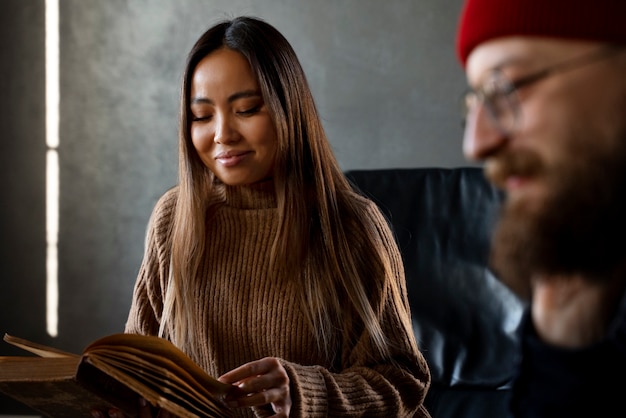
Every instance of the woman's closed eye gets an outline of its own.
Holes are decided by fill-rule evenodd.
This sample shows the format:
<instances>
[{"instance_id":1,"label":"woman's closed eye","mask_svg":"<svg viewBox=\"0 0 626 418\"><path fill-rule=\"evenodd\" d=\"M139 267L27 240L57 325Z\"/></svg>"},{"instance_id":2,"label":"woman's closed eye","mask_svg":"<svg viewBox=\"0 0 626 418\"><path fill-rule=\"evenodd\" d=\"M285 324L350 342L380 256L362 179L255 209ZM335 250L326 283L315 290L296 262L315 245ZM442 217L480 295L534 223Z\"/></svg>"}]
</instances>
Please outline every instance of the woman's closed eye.
<instances>
[{"instance_id":1,"label":"woman's closed eye","mask_svg":"<svg viewBox=\"0 0 626 418\"><path fill-rule=\"evenodd\" d=\"M261 112L264 107L264 102L261 100L251 100L240 100L236 103L231 104L228 108L223 109L224 115L230 114L242 117L247 117L255 115ZM213 120L216 113L214 106L198 105L191 105L192 122L209 122Z\"/></svg>"},{"instance_id":2,"label":"woman's closed eye","mask_svg":"<svg viewBox=\"0 0 626 418\"><path fill-rule=\"evenodd\" d=\"M243 110L237 111L237 114L245 116L253 115L258 113L261 110L262 104L260 104L245 109Z\"/></svg>"}]
</instances>

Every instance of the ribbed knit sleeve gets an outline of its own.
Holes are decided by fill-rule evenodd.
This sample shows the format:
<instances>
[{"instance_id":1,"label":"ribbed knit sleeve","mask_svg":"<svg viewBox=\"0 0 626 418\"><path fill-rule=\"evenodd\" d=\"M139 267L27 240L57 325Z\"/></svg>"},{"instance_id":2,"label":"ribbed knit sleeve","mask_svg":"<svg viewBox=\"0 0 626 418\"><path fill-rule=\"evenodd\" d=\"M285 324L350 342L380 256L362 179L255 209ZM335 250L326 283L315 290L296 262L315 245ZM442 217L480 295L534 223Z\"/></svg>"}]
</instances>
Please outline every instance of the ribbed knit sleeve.
<instances>
[{"instance_id":1,"label":"ribbed knit sleeve","mask_svg":"<svg viewBox=\"0 0 626 418\"><path fill-rule=\"evenodd\" d=\"M170 251L165 245L170 226L172 222L174 205L176 201L177 189L173 188L164 194L156 204L149 221L146 234L144 256L135 284L131 307L124 332L151 335L157 335L163 307L164 290L168 279L170 258Z\"/></svg>"}]
</instances>

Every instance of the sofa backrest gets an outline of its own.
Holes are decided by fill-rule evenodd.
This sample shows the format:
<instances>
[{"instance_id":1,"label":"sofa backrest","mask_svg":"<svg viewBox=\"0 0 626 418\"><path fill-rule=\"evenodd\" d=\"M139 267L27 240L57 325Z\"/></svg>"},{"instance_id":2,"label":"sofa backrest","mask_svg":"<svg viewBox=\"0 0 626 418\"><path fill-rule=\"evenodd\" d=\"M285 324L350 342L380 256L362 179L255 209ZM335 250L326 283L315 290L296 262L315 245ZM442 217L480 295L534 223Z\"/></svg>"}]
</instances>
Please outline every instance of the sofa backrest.
<instances>
[{"instance_id":1,"label":"sofa backrest","mask_svg":"<svg viewBox=\"0 0 626 418\"><path fill-rule=\"evenodd\" d=\"M500 201L500 193L484 179L482 169L475 167L427 168L360 170L347 171L347 176L362 193L376 202L387 216L394 232L404 260L415 337L430 367L433 382L425 404L433 418L503 418L507 417L511 382L518 351L517 329L520 323L523 304L512 292L493 276L487 266L490 238Z\"/></svg>"}]
</instances>

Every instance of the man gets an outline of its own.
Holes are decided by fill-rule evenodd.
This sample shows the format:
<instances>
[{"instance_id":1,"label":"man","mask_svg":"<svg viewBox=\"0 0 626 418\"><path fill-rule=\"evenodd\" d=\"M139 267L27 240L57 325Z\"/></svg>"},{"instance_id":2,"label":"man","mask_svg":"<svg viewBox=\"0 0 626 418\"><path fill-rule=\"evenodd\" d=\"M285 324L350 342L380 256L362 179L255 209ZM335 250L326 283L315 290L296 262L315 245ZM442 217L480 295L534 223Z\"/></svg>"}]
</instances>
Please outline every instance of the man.
<instances>
[{"instance_id":1,"label":"man","mask_svg":"<svg viewBox=\"0 0 626 418\"><path fill-rule=\"evenodd\" d=\"M515 417L626 417L626 386L621 381L626 375L626 156L626 0L467 0L462 12L457 39L457 50L471 88L466 96L465 131L463 149L467 158L483 162L487 178L507 194L493 239L491 262L494 271L504 282L530 302L522 333L522 357L514 387L512 407Z\"/></svg>"}]
</instances>

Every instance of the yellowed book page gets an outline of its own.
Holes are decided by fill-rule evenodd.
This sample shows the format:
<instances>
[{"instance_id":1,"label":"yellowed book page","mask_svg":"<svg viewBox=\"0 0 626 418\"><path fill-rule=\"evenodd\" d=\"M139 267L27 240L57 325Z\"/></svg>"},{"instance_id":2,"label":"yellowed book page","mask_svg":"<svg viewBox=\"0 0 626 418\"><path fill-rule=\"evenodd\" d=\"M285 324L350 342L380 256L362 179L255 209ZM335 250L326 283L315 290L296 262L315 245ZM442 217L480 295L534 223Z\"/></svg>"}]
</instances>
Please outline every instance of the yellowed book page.
<instances>
[{"instance_id":1,"label":"yellowed book page","mask_svg":"<svg viewBox=\"0 0 626 418\"><path fill-rule=\"evenodd\" d=\"M176 365L175 369L183 370L190 375L202 387L207 388L211 393L224 395L232 389L231 385L224 384L208 374L199 366L194 362L183 352L167 340L159 337L134 334L115 334L100 339L91 344L85 349L84 353L95 352L100 348L109 348L113 350L122 350L118 347L128 347L130 353L140 356L147 354L151 354L171 361ZM149 356L149 361L155 361L154 358Z\"/></svg>"},{"instance_id":2,"label":"yellowed book page","mask_svg":"<svg viewBox=\"0 0 626 418\"><path fill-rule=\"evenodd\" d=\"M10 356L2 356L0 359L0 381L24 381L39 380L68 379L74 377L78 364L78 358L70 357L46 358L30 356L26 357Z\"/></svg>"},{"instance_id":3,"label":"yellowed book page","mask_svg":"<svg viewBox=\"0 0 626 418\"><path fill-rule=\"evenodd\" d=\"M41 357L51 358L68 357L73 357L77 358L81 356L51 347L7 334L5 334L3 338L5 342Z\"/></svg>"},{"instance_id":4,"label":"yellowed book page","mask_svg":"<svg viewBox=\"0 0 626 418\"><path fill-rule=\"evenodd\" d=\"M105 364L125 372L134 378L152 386L160 387L186 399L189 402L202 405L205 404L214 404L220 397L206 390L206 388L198 387L195 381L188 375L182 374L179 372L173 373L168 369L157 366L153 363L146 362L142 359L130 356L127 358L116 356L109 356L98 351L97 355L85 355L86 361L98 366Z\"/></svg>"},{"instance_id":5,"label":"yellowed book page","mask_svg":"<svg viewBox=\"0 0 626 418\"><path fill-rule=\"evenodd\" d=\"M156 387L133 377L126 372L111 364L99 360L95 357L90 358L86 356L85 361L86 361L117 380L126 384L147 400L152 406L157 406L166 410L180 418L228 418L232 416L232 412L228 408L224 407L219 409L211 408L204 410L199 410L196 408L186 408L166 396L168 391L163 391L163 387L160 386Z\"/></svg>"}]
</instances>

